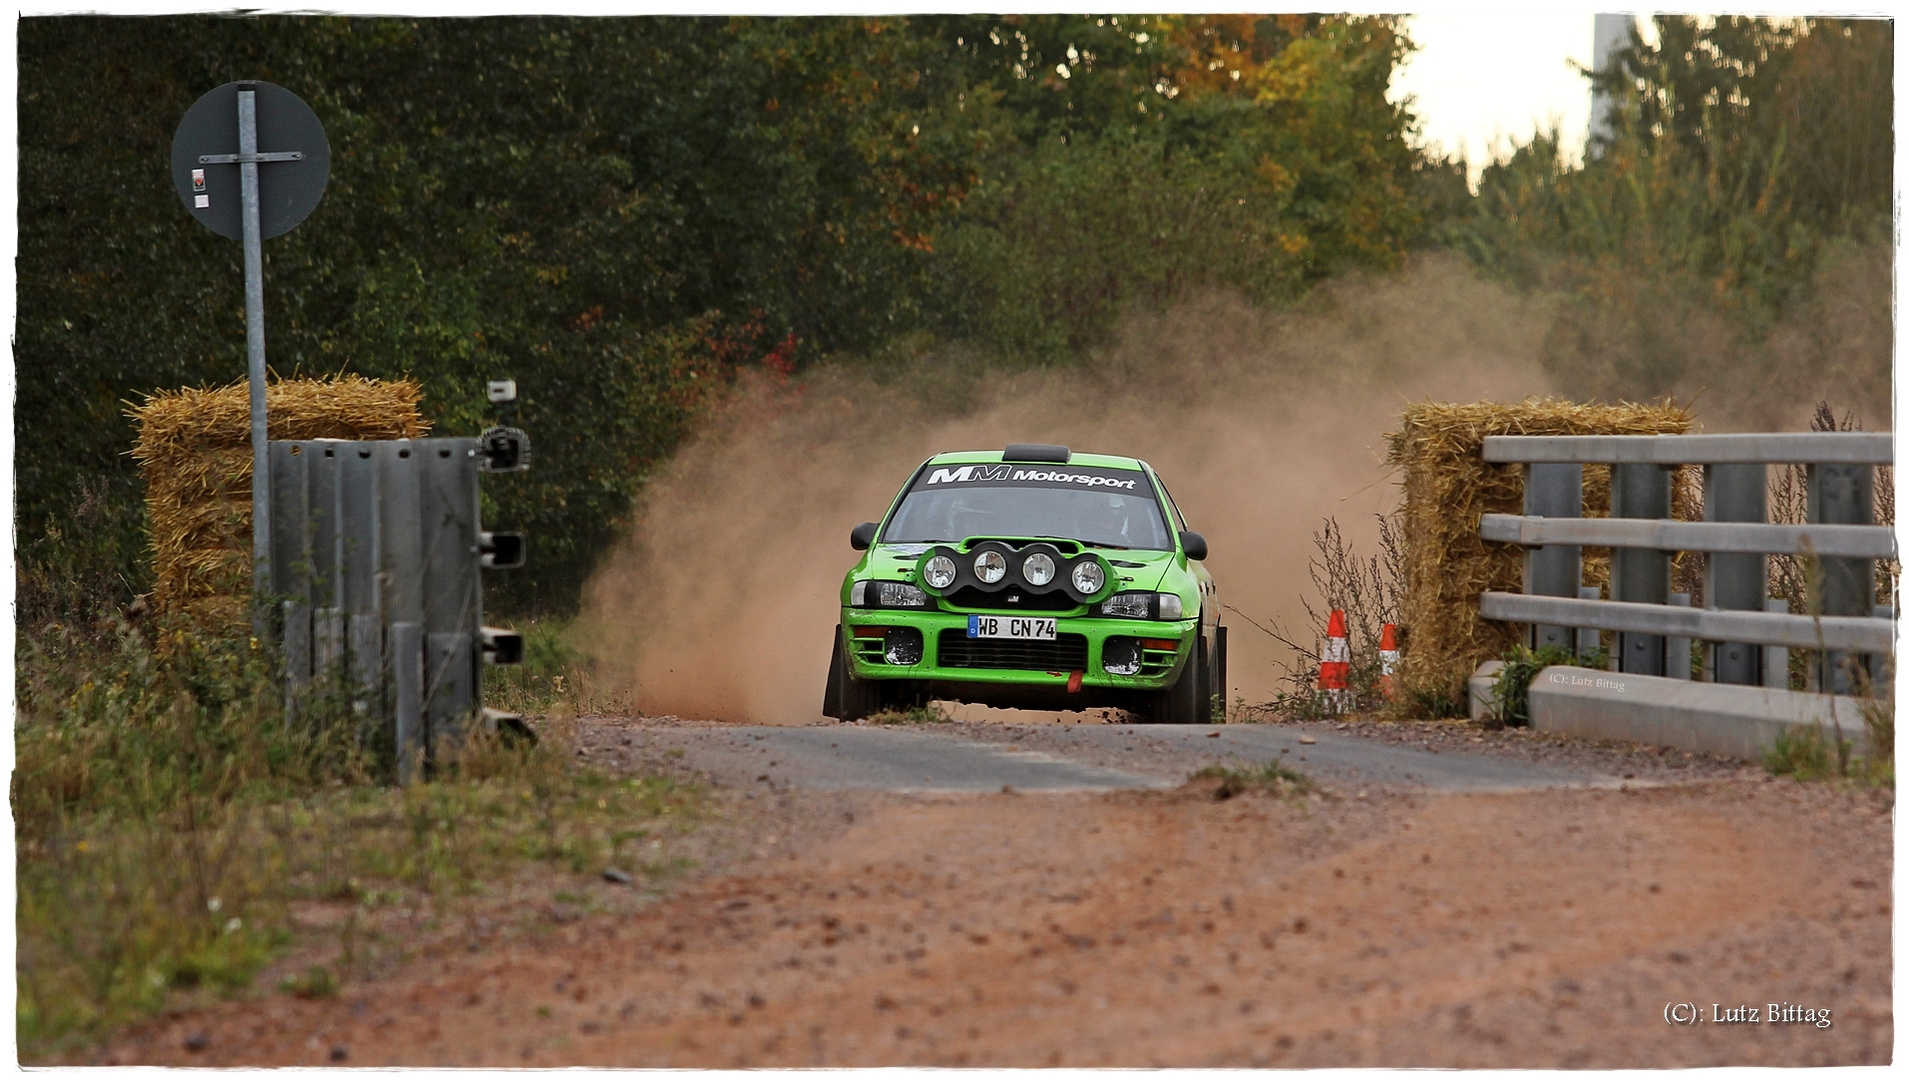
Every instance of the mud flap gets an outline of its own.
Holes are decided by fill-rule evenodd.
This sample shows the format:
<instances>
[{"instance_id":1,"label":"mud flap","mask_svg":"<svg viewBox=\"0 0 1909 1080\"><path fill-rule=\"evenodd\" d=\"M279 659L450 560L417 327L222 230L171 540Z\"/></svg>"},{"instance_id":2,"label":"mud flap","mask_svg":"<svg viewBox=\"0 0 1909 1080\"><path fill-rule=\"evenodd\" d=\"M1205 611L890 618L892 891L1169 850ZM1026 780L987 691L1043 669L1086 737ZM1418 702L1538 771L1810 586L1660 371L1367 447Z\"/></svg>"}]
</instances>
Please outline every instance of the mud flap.
<instances>
[{"instance_id":1,"label":"mud flap","mask_svg":"<svg viewBox=\"0 0 1909 1080\"><path fill-rule=\"evenodd\" d=\"M845 677L841 636L841 625L837 623L832 639L831 656L821 713L826 717L841 720L842 708L841 681Z\"/></svg>"},{"instance_id":2,"label":"mud flap","mask_svg":"<svg viewBox=\"0 0 1909 1080\"><path fill-rule=\"evenodd\" d=\"M1227 628L1224 624L1216 626L1217 655L1214 664L1214 684L1210 692L1216 702L1214 722L1226 723L1229 704L1227 674Z\"/></svg>"}]
</instances>

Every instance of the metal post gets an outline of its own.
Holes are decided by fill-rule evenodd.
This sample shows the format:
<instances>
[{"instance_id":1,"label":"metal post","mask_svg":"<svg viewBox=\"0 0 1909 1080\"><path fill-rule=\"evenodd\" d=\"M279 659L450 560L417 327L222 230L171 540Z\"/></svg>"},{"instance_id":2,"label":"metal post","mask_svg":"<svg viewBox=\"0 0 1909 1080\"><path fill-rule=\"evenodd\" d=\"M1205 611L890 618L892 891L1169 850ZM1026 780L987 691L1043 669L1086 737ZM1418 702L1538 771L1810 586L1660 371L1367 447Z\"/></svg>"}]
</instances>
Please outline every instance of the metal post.
<instances>
[{"instance_id":1,"label":"metal post","mask_svg":"<svg viewBox=\"0 0 1909 1080\"><path fill-rule=\"evenodd\" d=\"M1871 683L1872 695L1886 697L1893 692L1891 683L1888 678L1891 653L1873 653L1866 656ZM1895 608L1890 605L1876 605L1872 612L1872 617L1893 622L1895 618Z\"/></svg>"},{"instance_id":2,"label":"metal post","mask_svg":"<svg viewBox=\"0 0 1909 1080\"><path fill-rule=\"evenodd\" d=\"M1617 464L1611 470L1611 517L1618 518L1669 519L1671 504L1671 470L1657 465ZM1611 554L1612 599L1617 601L1665 604L1669 600L1670 559L1664 551L1616 548ZM1617 670L1633 674L1662 675L1665 670L1664 636L1627 633L1617 634Z\"/></svg>"},{"instance_id":3,"label":"metal post","mask_svg":"<svg viewBox=\"0 0 1909 1080\"><path fill-rule=\"evenodd\" d=\"M1691 651L1691 639L1687 637L1670 636L1666 638L1665 651L1666 676L1675 679L1689 680L1692 674L1690 657ZM1677 592L1669 594L1669 605L1687 608L1691 606L1691 597L1690 593Z\"/></svg>"},{"instance_id":4,"label":"metal post","mask_svg":"<svg viewBox=\"0 0 1909 1080\"><path fill-rule=\"evenodd\" d=\"M374 443L360 442L344 445L340 481L342 509L342 571L344 606L348 614L347 634L355 685L354 705L360 715L383 712L383 623L377 578L380 569L381 531L378 464L374 456Z\"/></svg>"},{"instance_id":5,"label":"metal post","mask_svg":"<svg viewBox=\"0 0 1909 1080\"><path fill-rule=\"evenodd\" d=\"M1873 523L1873 473L1869 465L1813 465L1808 468L1807 485L1808 520L1813 523L1868 525ZM1811 598L1812 607L1821 615L1870 615L1875 605L1874 565L1872 559L1819 558L1822 584L1821 596ZM1853 693L1856 684L1849 664L1855 658L1847 652L1834 650L1812 662L1812 688L1840 694Z\"/></svg>"},{"instance_id":6,"label":"metal post","mask_svg":"<svg viewBox=\"0 0 1909 1080\"><path fill-rule=\"evenodd\" d=\"M1601 644L1601 632L1593 628L1579 628L1576 632L1576 653L1580 660L1589 657L1598 650ZM1580 587L1577 592L1578 599L1598 600L1602 598L1599 587Z\"/></svg>"},{"instance_id":7,"label":"metal post","mask_svg":"<svg viewBox=\"0 0 1909 1080\"><path fill-rule=\"evenodd\" d=\"M308 518L312 559L313 647L313 675L322 680L336 679L345 656L344 568L343 561L345 524L342 520L343 460L337 455L351 443L323 438L305 443L308 474Z\"/></svg>"},{"instance_id":8,"label":"metal post","mask_svg":"<svg viewBox=\"0 0 1909 1080\"><path fill-rule=\"evenodd\" d=\"M1712 464L1705 467L1704 517L1706 521L1763 523L1767 520L1767 479L1765 464ZM1768 586L1766 557L1762 554L1713 552L1706 555L1704 593L1707 608L1756 611L1763 608ZM1755 686L1760 680L1760 651L1756 646L1743 643L1716 643L1710 652L1714 659L1710 666L1712 682Z\"/></svg>"},{"instance_id":9,"label":"metal post","mask_svg":"<svg viewBox=\"0 0 1909 1080\"><path fill-rule=\"evenodd\" d=\"M400 621L391 623L388 651L394 720L394 736L399 783L408 784L417 778L416 772L426 753L423 713L424 685L424 643L421 623L413 621Z\"/></svg>"},{"instance_id":10,"label":"metal post","mask_svg":"<svg viewBox=\"0 0 1909 1080\"><path fill-rule=\"evenodd\" d=\"M1526 466L1522 513L1528 516L1579 518L1582 504L1582 466L1577 464L1534 463ZM1578 545L1552 545L1526 548L1524 590L1525 594L1570 597L1577 595L1581 580L1581 549ZM1549 647L1570 650L1573 644L1573 631L1571 627L1551 625L1532 625L1527 644L1534 649Z\"/></svg>"},{"instance_id":11,"label":"metal post","mask_svg":"<svg viewBox=\"0 0 1909 1080\"><path fill-rule=\"evenodd\" d=\"M1763 646L1762 651L1762 685L1767 688L1789 689L1789 670L1788 649L1782 646ZM1777 598L1766 598L1764 606L1765 613L1780 614L1790 614L1787 601Z\"/></svg>"},{"instance_id":12,"label":"metal post","mask_svg":"<svg viewBox=\"0 0 1909 1080\"><path fill-rule=\"evenodd\" d=\"M429 759L435 766L457 750L479 708L478 639L481 617L479 549L479 481L476 439L444 438L415 441L420 456L419 475L424 564L422 598L426 656L424 710Z\"/></svg>"},{"instance_id":13,"label":"metal post","mask_svg":"<svg viewBox=\"0 0 1909 1080\"><path fill-rule=\"evenodd\" d=\"M237 92L240 158L242 238L245 278L251 447L253 452L252 485L254 598L253 611L254 636L265 638L269 629L267 601L270 595L272 555L271 508L267 439L266 382L259 178L257 156L256 91L242 85Z\"/></svg>"}]
</instances>

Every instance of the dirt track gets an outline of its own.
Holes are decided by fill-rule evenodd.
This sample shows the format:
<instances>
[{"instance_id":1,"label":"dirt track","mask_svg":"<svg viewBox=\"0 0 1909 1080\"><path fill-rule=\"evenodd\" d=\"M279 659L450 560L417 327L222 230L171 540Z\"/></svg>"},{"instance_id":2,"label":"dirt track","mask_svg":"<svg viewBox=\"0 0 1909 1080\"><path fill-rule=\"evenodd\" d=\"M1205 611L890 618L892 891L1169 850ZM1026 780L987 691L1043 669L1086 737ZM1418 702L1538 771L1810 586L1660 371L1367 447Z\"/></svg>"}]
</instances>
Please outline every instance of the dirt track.
<instances>
[{"instance_id":1,"label":"dirt track","mask_svg":"<svg viewBox=\"0 0 1909 1080\"><path fill-rule=\"evenodd\" d=\"M770 1066L863 1065L1631 1066L1885 1063L1891 1059L1889 806L1878 798L1742 775L1658 788L1501 794L1214 798L1205 784L1162 792L944 795L790 792L731 803L760 824L734 869L710 875L635 915L588 917L502 949L420 958L391 980L354 986L330 1002L271 997L168 1019L109 1048L102 1061L183 1064ZM1666 1024L1669 1002L1830 1009L1833 1024Z\"/></svg>"}]
</instances>

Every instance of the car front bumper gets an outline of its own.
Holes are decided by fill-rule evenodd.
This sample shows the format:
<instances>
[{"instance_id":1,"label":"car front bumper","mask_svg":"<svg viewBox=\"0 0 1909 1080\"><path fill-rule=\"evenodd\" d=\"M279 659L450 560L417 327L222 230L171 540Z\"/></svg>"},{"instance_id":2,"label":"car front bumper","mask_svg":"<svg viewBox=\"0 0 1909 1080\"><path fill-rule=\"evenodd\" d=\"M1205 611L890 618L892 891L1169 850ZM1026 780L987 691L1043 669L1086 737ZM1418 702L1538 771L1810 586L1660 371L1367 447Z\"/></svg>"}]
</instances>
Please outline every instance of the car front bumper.
<instances>
[{"instance_id":1,"label":"car front bumper","mask_svg":"<svg viewBox=\"0 0 1909 1080\"><path fill-rule=\"evenodd\" d=\"M937 611L843 608L841 627L843 644L856 678L868 680L914 680L941 684L1041 688L1067 693L1083 691L1160 691L1174 685L1190 654L1199 626L1198 619L1159 621L1101 617L1058 617L1054 643L967 638L969 618L966 613ZM1140 670L1133 674L1117 674L1106 670L1109 641L1125 638L1139 645ZM919 659L912 663L890 661L892 656L904 660L912 653L907 631L919 634ZM1115 641L1117 658L1127 646Z\"/></svg>"}]
</instances>

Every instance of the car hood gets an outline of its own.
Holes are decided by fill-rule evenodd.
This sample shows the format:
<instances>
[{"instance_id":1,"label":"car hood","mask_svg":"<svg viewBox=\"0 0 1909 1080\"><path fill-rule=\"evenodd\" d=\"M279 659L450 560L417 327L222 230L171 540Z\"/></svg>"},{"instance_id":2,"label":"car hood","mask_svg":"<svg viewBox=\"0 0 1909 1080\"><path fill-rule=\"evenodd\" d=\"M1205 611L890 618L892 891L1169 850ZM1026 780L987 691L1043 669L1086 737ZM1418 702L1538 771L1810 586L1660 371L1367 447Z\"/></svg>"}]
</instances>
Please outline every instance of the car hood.
<instances>
[{"instance_id":1,"label":"car hood","mask_svg":"<svg viewBox=\"0 0 1909 1080\"><path fill-rule=\"evenodd\" d=\"M1169 551L1111 551L1094 549L1105 559L1120 578L1118 591L1153 591L1161 589L1169 571L1173 568L1177 560L1176 553Z\"/></svg>"}]
</instances>

